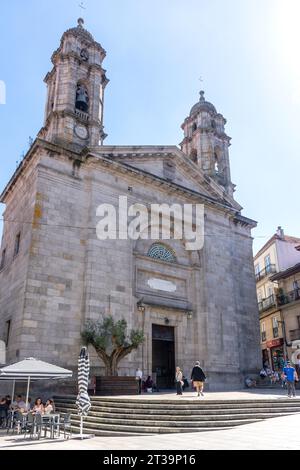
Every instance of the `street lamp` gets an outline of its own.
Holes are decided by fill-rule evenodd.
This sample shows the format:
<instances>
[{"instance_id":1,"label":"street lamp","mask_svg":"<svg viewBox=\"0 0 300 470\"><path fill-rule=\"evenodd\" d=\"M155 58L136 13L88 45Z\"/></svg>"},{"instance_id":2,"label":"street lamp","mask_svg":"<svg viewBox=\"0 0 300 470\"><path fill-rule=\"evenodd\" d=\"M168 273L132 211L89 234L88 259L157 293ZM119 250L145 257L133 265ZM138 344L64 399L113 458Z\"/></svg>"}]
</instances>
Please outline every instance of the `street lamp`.
<instances>
[{"instance_id":1,"label":"street lamp","mask_svg":"<svg viewBox=\"0 0 300 470\"><path fill-rule=\"evenodd\" d=\"M142 302L142 300L137 303L137 307L139 312L144 313L146 308L145 307L145 306Z\"/></svg>"}]
</instances>

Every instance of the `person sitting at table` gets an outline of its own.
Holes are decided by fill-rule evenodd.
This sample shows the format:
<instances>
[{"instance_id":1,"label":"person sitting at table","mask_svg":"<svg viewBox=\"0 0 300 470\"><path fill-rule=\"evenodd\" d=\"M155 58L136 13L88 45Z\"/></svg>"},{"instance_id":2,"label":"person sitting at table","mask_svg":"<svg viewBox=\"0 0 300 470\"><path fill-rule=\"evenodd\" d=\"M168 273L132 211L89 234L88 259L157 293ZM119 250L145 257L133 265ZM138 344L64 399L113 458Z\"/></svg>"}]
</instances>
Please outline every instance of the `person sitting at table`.
<instances>
[{"instance_id":1,"label":"person sitting at table","mask_svg":"<svg viewBox=\"0 0 300 470\"><path fill-rule=\"evenodd\" d=\"M6 402L8 406L9 408L11 404L11 399L10 395L6 395L5 400L6 398Z\"/></svg>"},{"instance_id":2,"label":"person sitting at table","mask_svg":"<svg viewBox=\"0 0 300 470\"><path fill-rule=\"evenodd\" d=\"M24 404L25 405L21 407L20 410L21 412L26 414L27 413L31 411L31 403L32 399L29 397L27 402L27 406L25 402Z\"/></svg>"},{"instance_id":3,"label":"person sitting at table","mask_svg":"<svg viewBox=\"0 0 300 470\"><path fill-rule=\"evenodd\" d=\"M17 395L14 401L13 401L11 405L11 409L14 411L18 411L26 408L26 404L21 395Z\"/></svg>"},{"instance_id":4,"label":"person sitting at table","mask_svg":"<svg viewBox=\"0 0 300 470\"><path fill-rule=\"evenodd\" d=\"M8 407L9 409L6 398L1 398L0 403L0 427L2 427L5 423L6 425L8 414Z\"/></svg>"},{"instance_id":5,"label":"person sitting at table","mask_svg":"<svg viewBox=\"0 0 300 470\"><path fill-rule=\"evenodd\" d=\"M44 410L44 414L47 415L52 414L54 411L54 403L52 399L48 399L46 402L46 404Z\"/></svg>"},{"instance_id":6,"label":"person sitting at table","mask_svg":"<svg viewBox=\"0 0 300 470\"><path fill-rule=\"evenodd\" d=\"M42 399L40 397L35 400L34 408L33 406L32 413L35 414L44 414L44 406L42 402Z\"/></svg>"},{"instance_id":7,"label":"person sitting at table","mask_svg":"<svg viewBox=\"0 0 300 470\"><path fill-rule=\"evenodd\" d=\"M18 410L19 412L20 410L21 414L26 415L31 412L31 400L32 402L31 398L28 398L27 406L25 402L24 401L24 406L21 406Z\"/></svg>"},{"instance_id":8,"label":"person sitting at table","mask_svg":"<svg viewBox=\"0 0 300 470\"><path fill-rule=\"evenodd\" d=\"M145 382L145 386L146 390L148 389L152 389L153 385L153 381L151 377L152 376L148 376L146 381Z\"/></svg>"}]
</instances>

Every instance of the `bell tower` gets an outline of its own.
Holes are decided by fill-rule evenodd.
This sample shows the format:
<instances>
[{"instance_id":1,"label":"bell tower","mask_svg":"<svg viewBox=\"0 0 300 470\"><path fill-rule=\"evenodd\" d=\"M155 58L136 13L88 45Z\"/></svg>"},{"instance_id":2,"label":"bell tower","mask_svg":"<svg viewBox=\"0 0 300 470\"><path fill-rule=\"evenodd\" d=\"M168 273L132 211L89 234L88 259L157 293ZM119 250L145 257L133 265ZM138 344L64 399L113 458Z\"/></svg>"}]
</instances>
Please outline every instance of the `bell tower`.
<instances>
[{"instance_id":1,"label":"bell tower","mask_svg":"<svg viewBox=\"0 0 300 470\"><path fill-rule=\"evenodd\" d=\"M102 62L107 54L100 44L96 42L91 34L83 27L84 21L80 18L77 26L66 31L62 36L60 46L52 55L53 69L46 75L45 80L48 90L44 126L39 134L40 137L55 143L68 145L74 148L88 147L102 145L106 136L103 125L104 90L109 81L106 77L106 72L102 67Z\"/></svg>"},{"instance_id":2,"label":"bell tower","mask_svg":"<svg viewBox=\"0 0 300 470\"><path fill-rule=\"evenodd\" d=\"M223 187L228 194L232 197L235 186L231 181L229 155L229 149L231 138L225 134L225 129L226 119L216 111L214 105L206 101L204 97L204 91L200 91L200 101L192 107L190 114L185 120L182 126L184 133L184 138L180 145L183 152L195 163L200 166L206 175L210 177Z\"/></svg>"}]
</instances>

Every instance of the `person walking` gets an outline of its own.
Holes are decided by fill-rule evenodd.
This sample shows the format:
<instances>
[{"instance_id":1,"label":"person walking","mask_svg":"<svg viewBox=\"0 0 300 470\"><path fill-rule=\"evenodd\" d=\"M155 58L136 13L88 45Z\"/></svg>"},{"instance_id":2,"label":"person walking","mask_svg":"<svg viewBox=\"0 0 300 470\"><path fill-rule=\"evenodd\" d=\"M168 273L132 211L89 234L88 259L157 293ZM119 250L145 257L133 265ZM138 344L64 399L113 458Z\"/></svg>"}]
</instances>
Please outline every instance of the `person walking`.
<instances>
[{"instance_id":1,"label":"person walking","mask_svg":"<svg viewBox=\"0 0 300 470\"><path fill-rule=\"evenodd\" d=\"M296 396L295 383L295 381L298 381L298 376L295 369L288 360L287 363L283 370L283 373L286 379L288 395L289 398L294 397Z\"/></svg>"},{"instance_id":2,"label":"person walking","mask_svg":"<svg viewBox=\"0 0 300 470\"><path fill-rule=\"evenodd\" d=\"M138 386L138 394L141 394L142 392L142 383L143 373L141 369L139 368L137 369L136 370L136 378Z\"/></svg>"},{"instance_id":3,"label":"person walking","mask_svg":"<svg viewBox=\"0 0 300 470\"><path fill-rule=\"evenodd\" d=\"M183 388L182 390L183 382L183 375L181 370L180 367L176 367L176 373L175 377L176 387L177 395L183 396Z\"/></svg>"},{"instance_id":4,"label":"person walking","mask_svg":"<svg viewBox=\"0 0 300 470\"><path fill-rule=\"evenodd\" d=\"M200 363L201 362L197 361L192 371L191 378L193 384L197 391L197 396L204 396L203 392L204 384L206 377L201 367L200 368Z\"/></svg>"}]
</instances>

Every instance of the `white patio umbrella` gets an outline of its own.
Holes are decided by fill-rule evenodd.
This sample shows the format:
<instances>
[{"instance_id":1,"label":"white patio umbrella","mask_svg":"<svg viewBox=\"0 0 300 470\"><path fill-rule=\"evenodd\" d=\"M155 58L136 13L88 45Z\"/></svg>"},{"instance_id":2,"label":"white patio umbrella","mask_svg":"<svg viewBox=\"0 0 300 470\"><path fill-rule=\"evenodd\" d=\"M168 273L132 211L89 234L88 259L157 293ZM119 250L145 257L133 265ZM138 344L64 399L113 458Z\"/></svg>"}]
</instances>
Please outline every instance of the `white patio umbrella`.
<instances>
[{"instance_id":1,"label":"white patio umbrella","mask_svg":"<svg viewBox=\"0 0 300 470\"><path fill-rule=\"evenodd\" d=\"M78 394L76 402L78 409L78 414L80 417L80 436L83 440L83 417L87 415L90 409L91 405L90 398L88 392L88 384L90 368L90 364L88 351L86 347L82 347L78 360Z\"/></svg>"},{"instance_id":2,"label":"white patio umbrella","mask_svg":"<svg viewBox=\"0 0 300 470\"><path fill-rule=\"evenodd\" d=\"M27 382L26 403L27 408L29 394L30 384L32 381L50 379L63 379L72 377L73 373L72 371L32 358L29 358L2 368L0 370L0 380L13 380L12 400L14 394L15 386L15 382L19 381L23 382Z\"/></svg>"}]
</instances>

